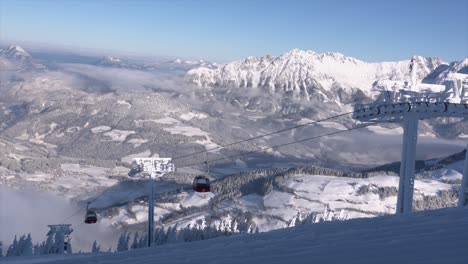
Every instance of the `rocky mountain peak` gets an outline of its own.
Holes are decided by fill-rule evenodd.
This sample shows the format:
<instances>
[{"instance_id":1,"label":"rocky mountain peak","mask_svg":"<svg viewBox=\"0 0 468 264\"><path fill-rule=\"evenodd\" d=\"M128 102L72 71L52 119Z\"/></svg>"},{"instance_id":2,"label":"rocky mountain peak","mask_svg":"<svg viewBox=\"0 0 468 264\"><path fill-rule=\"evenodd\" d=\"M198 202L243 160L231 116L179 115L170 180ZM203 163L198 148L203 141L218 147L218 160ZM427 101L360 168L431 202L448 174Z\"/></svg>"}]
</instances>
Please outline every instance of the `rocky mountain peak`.
<instances>
[{"instance_id":1,"label":"rocky mountain peak","mask_svg":"<svg viewBox=\"0 0 468 264\"><path fill-rule=\"evenodd\" d=\"M21 47L16 45L10 45L8 48L0 49L0 56L2 56L11 59L23 60L32 58L31 57L31 55Z\"/></svg>"}]
</instances>

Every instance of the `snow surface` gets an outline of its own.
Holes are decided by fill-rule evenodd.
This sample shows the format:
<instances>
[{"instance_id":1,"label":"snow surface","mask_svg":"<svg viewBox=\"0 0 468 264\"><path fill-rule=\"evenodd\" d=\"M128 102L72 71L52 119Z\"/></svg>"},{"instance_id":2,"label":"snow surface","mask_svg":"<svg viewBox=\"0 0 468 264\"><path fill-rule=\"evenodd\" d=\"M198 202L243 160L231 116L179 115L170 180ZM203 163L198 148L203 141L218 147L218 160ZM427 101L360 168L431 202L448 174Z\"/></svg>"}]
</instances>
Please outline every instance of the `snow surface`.
<instances>
[{"instance_id":1,"label":"snow surface","mask_svg":"<svg viewBox=\"0 0 468 264\"><path fill-rule=\"evenodd\" d=\"M115 141L122 142L130 135L136 133L135 131L128 131L122 130L114 129L110 131L103 134L104 136L108 137L108 139L102 141Z\"/></svg>"},{"instance_id":2,"label":"snow surface","mask_svg":"<svg viewBox=\"0 0 468 264\"><path fill-rule=\"evenodd\" d=\"M452 181L461 180L463 176L462 173L464 165L464 161L462 160L463 161L459 161L449 164L442 168L428 172L426 173L428 174L434 179L439 179L443 180ZM436 159L430 162L426 162L426 165L433 165L437 163L439 159Z\"/></svg>"},{"instance_id":3,"label":"snow surface","mask_svg":"<svg viewBox=\"0 0 468 264\"><path fill-rule=\"evenodd\" d=\"M135 121L138 126L141 126L143 123L148 122L154 122L160 124L165 124L169 125L171 124L175 124L179 123L179 121L173 118L169 117L164 117L159 119L141 120L137 120Z\"/></svg>"},{"instance_id":4,"label":"snow surface","mask_svg":"<svg viewBox=\"0 0 468 264\"><path fill-rule=\"evenodd\" d=\"M86 254L30 257L23 257L4 259L4 263L18 264L29 263L59 263L63 264L110 263L116 264L125 263L138 263L142 264L159 262L166 263L256 263L347 263L378 263L387 264L402 263L421 264L438 263L464 264L468 262L468 224L468 209L452 208L407 214L387 216L369 219L359 219L319 223L252 235L239 235L195 242L168 244L152 248L139 249L126 252L114 253Z\"/></svg>"},{"instance_id":5,"label":"snow surface","mask_svg":"<svg viewBox=\"0 0 468 264\"><path fill-rule=\"evenodd\" d=\"M188 113L187 113L180 115L180 118L186 121L188 121L194 118L200 119L204 119L208 116L202 113L196 113L190 112Z\"/></svg>"},{"instance_id":6,"label":"snow surface","mask_svg":"<svg viewBox=\"0 0 468 264\"><path fill-rule=\"evenodd\" d=\"M95 127L91 129L91 132L94 133L100 133L105 132L111 130L111 127L107 126L97 126L99 127Z\"/></svg>"},{"instance_id":7,"label":"snow surface","mask_svg":"<svg viewBox=\"0 0 468 264\"><path fill-rule=\"evenodd\" d=\"M138 158L145 157L149 157L151 156L151 152L150 150L146 150L146 151L129 155L121 158L122 163L123 162L132 163L133 161L133 159Z\"/></svg>"},{"instance_id":8,"label":"snow surface","mask_svg":"<svg viewBox=\"0 0 468 264\"><path fill-rule=\"evenodd\" d=\"M140 139L135 138L131 139L127 141L128 143L133 144L133 145L135 148L141 146L141 145L146 143L149 142L149 141L145 139Z\"/></svg>"},{"instance_id":9,"label":"snow surface","mask_svg":"<svg viewBox=\"0 0 468 264\"><path fill-rule=\"evenodd\" d=\"M133 106L128 102L124 100L118 100L117 103L117 105L121 105L127 107L129 109Z\"/></svg>"},{"instance_id":10,"label":"snow surface","mask_svg":"<svg viewBox=\"0 0 468 264\"><path fill-rule=\"evenodd\" d=\"M202 206L208 204L209 200L215 196L214 194L210 192L206 193L202 193L192 192L192 193L188 195L185 199L181 201L180 205L184 207L188 207L197 206L197 207Z\"/></svg>"},{"instance_id":11,"label":"snow surface","mask_svg":"<svg viewBox=\"0 0 468 264\"><path fill-rule=\"evenodd\" d=\"M139 120L135 120L137 126L142 126L146 122L153 122L159 124L165 125L162 129L172 134L178 134L189 137L204 137L204 139L200 139L193 141L198 144L204 145L207 150L210 149L217 148L220 146L214 142L209 133L197 127L185 124L178 120L172 117L167 116L157 119ZM201 114L188 113L180 115L181 120L189 121L194 118L203 119L208 116ZM215 153L220 150L214 150Z\"/></svg>"},{"instance_id":12,"label":"snow surface","mask_svg":"<svg viewBox=\"0 0 468 264\"><path fill-rule=\"evenodd\" d=\"M378 126L368 126L367 129L375 133L386 135L399 135L403 134L403 129L402 127L398 127L391 129Z\"/></svg>"}]
</instances>

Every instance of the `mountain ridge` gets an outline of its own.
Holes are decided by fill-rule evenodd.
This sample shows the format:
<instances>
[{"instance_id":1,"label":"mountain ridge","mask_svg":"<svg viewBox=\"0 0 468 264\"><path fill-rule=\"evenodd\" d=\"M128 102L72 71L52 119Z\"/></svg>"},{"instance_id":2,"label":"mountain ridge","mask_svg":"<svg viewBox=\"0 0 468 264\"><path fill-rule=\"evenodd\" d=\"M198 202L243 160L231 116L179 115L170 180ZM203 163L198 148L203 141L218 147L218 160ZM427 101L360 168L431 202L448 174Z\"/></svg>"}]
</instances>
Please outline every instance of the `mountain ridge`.
<instances>
[{"instance_id":1,"label":"mountain ridge","mask_svg":"<svg viewBox=\"0 0 468 264\"><path fill-rule=\"evenodd\" d=\"M373 95L372 87L375 82L382 79L399 80L409 80L409 60L393 62L367 62L338 53L329 52L325 53L319 53L308 50L293 49L277 57L269 55L258 57L250 56L244 59L228 63L211 69L204 67L198 67L187 72L186 77L187 81L200 87L213 88L227 86L232 87L261 88L272 93L280 91L309 99L315 91L327 92L339 87L349 93L353 93L360 90L369 96ZM426 76L440 66L448 64L439 58L426 58L419 56L415 56L416 65L419 70L418 79L422 80Z\"/></svg>"}]
</instances>

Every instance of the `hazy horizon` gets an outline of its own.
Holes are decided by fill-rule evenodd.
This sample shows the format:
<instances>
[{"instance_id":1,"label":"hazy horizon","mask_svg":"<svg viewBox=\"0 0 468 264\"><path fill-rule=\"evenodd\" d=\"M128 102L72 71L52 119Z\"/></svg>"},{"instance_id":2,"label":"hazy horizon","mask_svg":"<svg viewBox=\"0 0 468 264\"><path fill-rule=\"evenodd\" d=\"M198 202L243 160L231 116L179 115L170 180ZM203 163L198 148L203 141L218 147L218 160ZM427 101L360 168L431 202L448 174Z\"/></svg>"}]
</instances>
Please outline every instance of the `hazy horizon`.
<instances>
[{"instance_id":1,"label":"hazy horizon","mask_svg":"<svg viewBox=\"0 0 468 264\"><path fill-rule=\"evenodd\" d=\"M238 1L234 3L210 1L121 1L117 3L110 1L93 2L89 1L72 2L45 1L14 1L0 0L0 41L4 44L17 44L27 46L49 46L53 49L72 49L109 55L129 54L136 56L152 56L172 58L200 59L223 62L239 60L249 56L280 55L292 49L312 50L319 53L336 52L365 61L398 61L408 59L412 56L438 57L447 62L461 60L468 57L468 17L465 12L468 8L468 3L460 0L447 1L442 4L437 1L393 1L389 3L361 1L351 3L338 1L293 1L289 3L278 1Z\"/></svg>"}]
</instances>

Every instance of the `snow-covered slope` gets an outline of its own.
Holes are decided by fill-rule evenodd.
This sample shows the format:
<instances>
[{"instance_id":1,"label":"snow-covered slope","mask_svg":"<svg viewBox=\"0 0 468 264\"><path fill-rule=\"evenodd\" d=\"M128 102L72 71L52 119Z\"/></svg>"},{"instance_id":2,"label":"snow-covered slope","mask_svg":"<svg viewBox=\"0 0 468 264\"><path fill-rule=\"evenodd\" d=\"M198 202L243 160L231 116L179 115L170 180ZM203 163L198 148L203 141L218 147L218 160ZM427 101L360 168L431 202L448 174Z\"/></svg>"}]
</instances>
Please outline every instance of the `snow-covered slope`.
<instances>
[{"instance_id":1,"label":"snow-covered slope","mask_svg":"<svg viewBox=\"0 0 468 264\"><path fill-rule=\"evenodd\" d=\"M161 226L177 226L182 229L189 225L202 227L207 225L217 228L233 228L233 222L245 219L252 228L263 232L291 226L297 218L301 220L311 215L322 217L326 215L340 219L348 219L366 217L372 217L395 213L398 182L398 176L381 175L367 178L341 177L300 173L275 178L270 175L279 175L281 170L267 172L268 176L256 178L262 172L240 175L234 175L213 184L214 194L199 194L191 192L180 192L176 194L162 194L161 198L156 199L156 208L155 218ZM421 210L455 206L457 195L455 184L445 183L435 179L421 179L415 181L414 209ZM147 221L147 207L139 203L130 203L112 210L115 214L108 214L102 221L113 226L126 226L138 224L142 224ZM245 183L235 185L237 181ZM460 173L454 169L452 173Z\"/></svg>"},{"instance_id":2,"label":"snow-covered slope","mask_svg":"<svg viewBox=\"0 0 468 264\"><path fill-rule=\"evenodd\" d=\"M396 80L409 80L409 60L396 62L369 63L338 53L318 53L311 51L306 51L294 49L278 57L269 56L261 57L249 57L243 60L237 61L212 69L202 67L191 70L186 74L189 81L201 87L227 86L242 87L258 87L267 89L272 92L279 91L287 92L291 91L295 94L308 97L317 90L331 91L335 88L340 88L349 93L359 89L370 95L372 86L374 82L385 79ZM417 55L416 62L418 69L418 78L422 79L436 68L445 63L437 58L424 58Z\"/></svg>"},{"instance_id":3,"label":"snow-covered slope","mask_svg":"<svg viewBox=\"0 0 468 264\"><path fill-rule=\"evenodd\" d=\"M82 264L91 263L138 263L142 264L159 262L168 263L267 263L271 264L278 263L377 263L386 264L403 263L420 264L438 263L465 264L468 260L468 224L468 209L456 208L422 212L411 214L395 215L376 218L329 222L300 226L288 229L253 235L241 235L187 243L167 244L159 247L133 250L129 252L30 257L11 258L4 261L9 264L36 263Z\"/></svg>"},{"instance_id":4,"label":"snow-covered slope","mask_svg":"<svg viewBox=\"0 0 468 264\"><path fill-rule=\"evenodd\" d=\"M8 69L12 67L12 65L7 59L0 57L0 70L4 70Z\"/></svg>"}]
</instances>

